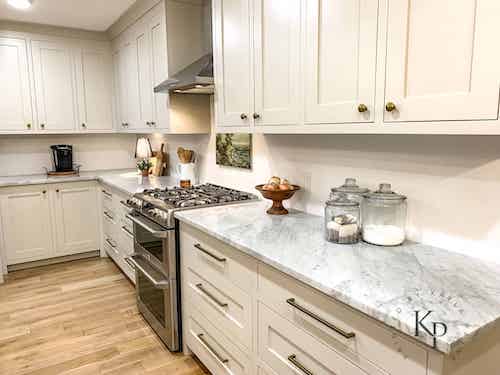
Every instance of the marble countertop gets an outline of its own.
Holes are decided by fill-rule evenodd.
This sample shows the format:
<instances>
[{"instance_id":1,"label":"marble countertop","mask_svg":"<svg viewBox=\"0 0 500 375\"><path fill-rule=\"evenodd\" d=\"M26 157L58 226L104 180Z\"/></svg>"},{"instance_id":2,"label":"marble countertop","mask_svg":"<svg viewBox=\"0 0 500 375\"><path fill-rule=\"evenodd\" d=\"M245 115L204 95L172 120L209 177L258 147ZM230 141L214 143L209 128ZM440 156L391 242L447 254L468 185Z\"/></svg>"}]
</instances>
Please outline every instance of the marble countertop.
<instances>
[{"instance_id":1,"label":"marble countertop","mask_svg":"<svg viewBox=\"0 0 500 375\"><path fill-rule=\"evenodd\" d=\"M126 194L133 194L151 188L163 188L178 185L178 181L175 177L165 176L156 177L154 176L143 177L134 169L121 170L108 170L86 171L81 171L78 176L49 177L45 174L10 176L0 176L0 187L47 184L82 181L89 181L96 180L110 186L118 189Z\"/></svg>"},{"instance_id":2,"label":"marble countertop","mask_svg":"<svg viewBox=\"0 0 500 375\"><path fill-rule=\"evenodd\" d=\"M176 217L183 222L189 224L282 271L369 316L432 347L434 338L422 329L420 337L415 337L415 311L420 309L422 318L428 310L432 312L424 323L432 330L432 321L446 323L448 330L447 335L436 338L436 349L447 354L457 351L479 334L483 333L497 324L500 318L500 266L448 251L410 242L398 247L380 247L361 243L354 245L337 245L326 241L323 236L323 218L292 210L288 216L271 216L264 213L270 202L259 202L176 212Z\"/></svg>"}]
</instances>

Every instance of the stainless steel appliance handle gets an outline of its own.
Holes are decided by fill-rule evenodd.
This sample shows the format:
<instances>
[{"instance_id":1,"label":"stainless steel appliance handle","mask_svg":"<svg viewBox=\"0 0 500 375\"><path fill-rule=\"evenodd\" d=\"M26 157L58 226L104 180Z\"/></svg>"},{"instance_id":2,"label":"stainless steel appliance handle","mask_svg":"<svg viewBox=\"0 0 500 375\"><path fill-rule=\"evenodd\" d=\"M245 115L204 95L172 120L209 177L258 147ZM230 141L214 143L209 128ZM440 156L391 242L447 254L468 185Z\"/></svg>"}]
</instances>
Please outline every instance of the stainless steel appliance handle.
<instances>
[{"instance_id":1,"label":"stainless steel appliance handle","mask_svg":"<svg viewBox=\"0 0 500 375\"><path fill-rule=\"evenodd\" d=\"M295 367L302 371L304 374L309 375L314 375L314 373L307 368L300 362L297 359L296 355L294 354L288 356L288 361L292 363Z\"/></svg>"},{"instance_id":2,"label":"stainless steel appliance handle","mask_svg":"<svg viewBox=\"0 0 500 375\"><path fill-rule=\"evenodd\" d=\"M220 262L226 262L226 258L223 258L216 255L205 249L200 245L202 244L196 243L198 244L194 244L194 247L205 254L216 260Z\"/></svg>"},{"instance_id":3,"label":"stainless steel appliance handle","mask_svg":"<svg viewBox=\"0 0 500 375\"><path fill-rule=\"evenodd\" d=\"M160 289L167 289L169 286L169 281L167 280L160 280L155 278L154 276L147 272L145 268L132 257L134 256L130 257L125 258L125 259L129 265L131 265L134 269L138 270L152 283L155 288Z\"/></svg>"},{"instance_id":4,"label":"stainless steel appliance handle","mask_svg":"<svg viewBox=\"0 0 500 375\"><path fill-rule=\"evenodd\" d=\"M136 216L131 214L127 214L126 217L149 232L152 235L159 238L167 238L168 236L168 230L145 218L140 216Z\"/></svg>"},{"instance_id":5,"label":"stainless steel appliance handle","mask_svg":"<svg viewBox=\"0 0 500 375\"><path fill-rule=\"evenodd\" d=\"M126 226L122 226L121 229L129 235L129 236L134 237L133 231L132 233Z\"/></svg>"},{"instance_id":6,"label":"stainless steel appliance handle","mask_svg":"<svg viewBox=\"0 0 500 375\"><path fill-rule=\"evenodd\" d=\"M225 358L222 357L206 340L203 333L201 333L197 335L198 338L203 344L217 360L224 364L229 362L229 359Z\"/></svg>"},{"instance_id":7,"label":"stainless steel appliance handle","mask_svg":"<svg viewBox=\"0 0 500 375\"><path fill-rule=\"evenodd\" d=\"M202 292L219 306L222 307L226 307L229 305L226 303L224 303L220 301L212 294L205 289L201 283L197 283L199 284L196 284L196 287Z\"/></svg>"},{"instance_id":8,"label":"stainless steel appliance handle","mask_svg":"<svg viewBox=\"0 0 500 375\"><path fill-rule=\"evenodd\" d=\"M351 339L355 337L355 332L347 332L331 323L296 303L294 297L286 300L287 303L296 309L300 311L314 319L332 330L343 337L347 339Z\"/></svg>"}]
</instances>

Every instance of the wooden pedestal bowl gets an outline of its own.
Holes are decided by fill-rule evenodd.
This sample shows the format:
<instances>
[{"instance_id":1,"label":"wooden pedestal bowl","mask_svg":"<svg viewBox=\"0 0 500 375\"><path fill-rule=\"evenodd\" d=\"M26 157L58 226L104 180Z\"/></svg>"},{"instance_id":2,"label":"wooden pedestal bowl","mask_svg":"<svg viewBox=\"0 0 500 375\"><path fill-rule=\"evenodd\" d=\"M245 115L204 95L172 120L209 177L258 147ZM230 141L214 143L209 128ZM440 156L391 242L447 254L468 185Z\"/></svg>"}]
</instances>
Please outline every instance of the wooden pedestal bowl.
<instances>
[{"instance_id":1,"label":"wooden pedestal bowl","mask_svg":"<svg viewBox=\"0 0 500 375\"><path fill-rule=\"evenodd\" d=\"M296 185L291 185L291 190L264 190L263 187L265 185L257 185L255 188L261 193L264 198L268 199L273 201L273 205L266 212L272 215L284 215L288 214L288 210L284 207L282 202L290 198L294 195L296 191L300 190L300 187Z\"/></svg>"}]
</instances>

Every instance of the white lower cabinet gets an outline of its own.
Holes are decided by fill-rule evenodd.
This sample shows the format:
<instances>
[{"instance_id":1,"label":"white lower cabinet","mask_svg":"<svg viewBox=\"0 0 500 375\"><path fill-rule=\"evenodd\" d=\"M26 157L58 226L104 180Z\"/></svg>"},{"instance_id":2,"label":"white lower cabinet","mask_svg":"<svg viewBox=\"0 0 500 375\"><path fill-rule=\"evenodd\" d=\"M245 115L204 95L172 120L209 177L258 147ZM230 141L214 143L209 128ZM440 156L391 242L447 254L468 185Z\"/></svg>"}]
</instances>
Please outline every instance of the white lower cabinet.
<instances>
[{"instance_id":1,"label":"white lower cabinet","mask_svg":"<svg viewBox=\"0 0 500 375\"><path fill-rule=\"evenodd\" d=\"M466 373L443 369L442 364L446 357L417 343L384 325L346 306L310 287L245 254L231 246L186 224L181 223L180 233L183 317L183 334L186 353L192 352L204 363L213 374L308 375L461 375Z\"/></svg>"},{"instance_id":2,"label":"white lower cabinet","mask_svg":"<svg viewBox=\"0 0 500 375\"><path fill-rule=\"evenodd\" d=\"M1 214L3 240L1 245L6 255L6 264L10 265L99 250L98 233L96 183L92 182L78 182L53 185L41 185L6 188L0 190Z\"/></svg>"},{"instance_id":3,"label":"white lower cabinet","mask_svg":"<svg viewBox=\"0 0 500 375\"><path fill-rule=\"evenodd\" d=\"M251 363L249 359L244 352L237 348L232 341L222 334L217 330L224 327L216 328L209 319L195 309L191 309L189 313L186 330L187 336L185 339L188 346L214 375L226 374L231 375L246 375L253 374Z\"/></svg>"},{"instance_id":4,"label":"white lower cabinet","mask_svg":"<svg viewBox=\"0 0 500 375\"><path fill-rule=\"evenodd\" d=\"M6 263L8 265L44 259L49 257L53 247L52 242L49 197L47 186L28 186L8 190L1 193L0 199L1 207L1 229L3 233L2 247L4 251Z\"/></svg>"},{"instance_id":5,"label":"white lower cabinet","mask_svg":"<svg viewBox=\"0 0 500 375\"><path fill-rule=\"evenodd\" d=\"M326 346L318 342L314 338L274 312L263 304L259 303L259 339L259 357L280 375L302 373L308 375L312 374L323 375L360 375L373 374L384 375L381 371L368 373Z\"/></svg>"},{"instance_id":6,"label":"white lower cabinet","mask_svg":"<svg viewBox=\"0 0 500 375\"><path fill-rule=\"evenodd\" d=\"M56 236L56 242L55 253L57 256L68 255L99 249L98 238L98 223L97 200L96 187L88 184L77 184L79 185L61 186L51 191L51 198L54 207Z\"/></svg>"},{"instance_id":7,"label":"white lower cabinet","mask_svg":"<svg viewBox=\"0 0 500 375\"><path fill-rule=\"evenodd\" d=\"M126 216L130 210L126 203L128 196L108 186L102 186L100 193L101 195L101 208L100 217L102 221L102 231L103 235L101 240L102 246L105 252L115 263L131 281L135 285L135 271L132 267L125 259L132 255L134 250L133 224Z\"/></svg>"}]
</instances>

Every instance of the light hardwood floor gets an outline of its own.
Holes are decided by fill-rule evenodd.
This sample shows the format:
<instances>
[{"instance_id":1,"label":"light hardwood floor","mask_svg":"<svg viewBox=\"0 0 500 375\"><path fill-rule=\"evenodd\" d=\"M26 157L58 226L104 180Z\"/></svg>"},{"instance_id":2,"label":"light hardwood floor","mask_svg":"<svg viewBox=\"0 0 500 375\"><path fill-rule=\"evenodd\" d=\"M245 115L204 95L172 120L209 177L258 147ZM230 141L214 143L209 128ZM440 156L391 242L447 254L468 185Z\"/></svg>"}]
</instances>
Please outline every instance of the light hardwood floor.
<instances>
[{"instance_id":1,"label":"light hardwood floor","mask_svg":"<svg viewBox=\"0 0 500 375\"><path fill-rule=\"evenodd\" d=\"M27 374L47 375L66 374L70 375L95 374L197 375L206 373L193 358L169 352L146 323L136 308L134 287L121 273L110 259L89 259L9 273L5 284L0 284L0 375Z\"/></svg>"}]
</instances>

